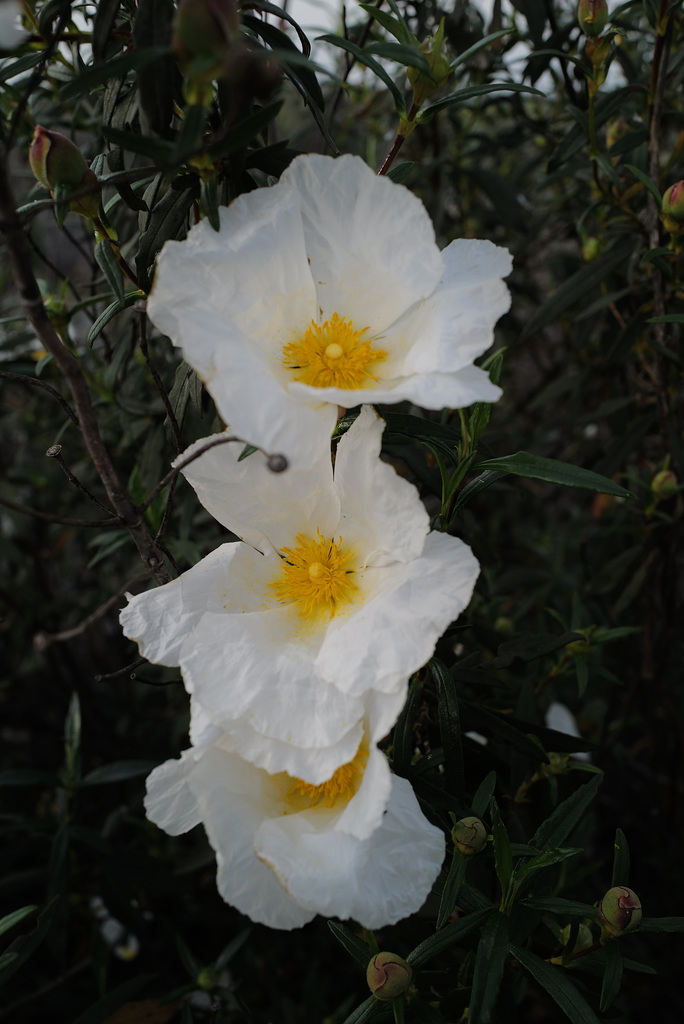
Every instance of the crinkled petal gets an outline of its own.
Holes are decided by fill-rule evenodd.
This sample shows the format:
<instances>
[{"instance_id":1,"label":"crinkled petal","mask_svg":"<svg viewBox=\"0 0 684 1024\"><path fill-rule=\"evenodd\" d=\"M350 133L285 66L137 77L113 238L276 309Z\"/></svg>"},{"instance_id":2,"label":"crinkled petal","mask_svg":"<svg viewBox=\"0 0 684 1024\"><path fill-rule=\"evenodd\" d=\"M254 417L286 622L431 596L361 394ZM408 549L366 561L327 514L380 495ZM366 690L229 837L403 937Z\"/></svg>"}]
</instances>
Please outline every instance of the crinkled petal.
<instances>
[{"instance_id":1,"label":"crinkled petal","mask_svg":"<svg viewBox=\"0 0 684 1024\"><path fill-rule=\"evenodd\" d=\"M288 930L302 926L314 917L316 910L303 908L282 888L273 872L255 855L254 836L268 810L263 794L262 773L238 757L213 748L199 763L192 777L192 784L197 793L206 832L217 857L217 885L223 899L256 922L272 927Z\"/></svg>"},{"instance_id":2,"label":"crinkled petal","mask_svg":"<svg viewBox=\"0 0 684 1024\"><path fill-rule=\"evenodd\" d=\"M389 800L380 824L364 841L338 830L317 829L312 822L285 818L265 822L257 834L256 841L259 855L270 866L282 885L299 904L323 915L354 919L366 927L377 928L392 924L418 910L425 900L441 868L445 846L443 834L423 816L409 782L392 776Z\"/></svg>"},{"instance_id":3,"label":"crinkled petal","mask_svg":"<svg viewBox=\"0 0 684 1024\"><path fill-rule=\"evenodd\" d=\"M238 442L230 442L217 445L186 466L182 472L195 490L203 506L225 527L264 553L272 546L277 549L290 544L299 532L315 534L317 528L330 537L337 529L340 512L339 497L334 487L329 442L324 434L325 443L316 461L304 469L288 468L281 473L274 473L268 468L266 458L260 450L239 462L245 444ZM201 439L189 447L173 464L182 463L209 442L232 435L229 429L225 434Z\"/></svg>"},{"instance_id":4,"label":"crinkled petal","mask_svg":"<svg viewBox=\"0 0 684 1024\"><path fill-rule=\"evenodd\" d=\"M185 833L200 823L202 819L201 811L194 793L189 784L189 778L196 764L195 752L191 749L183 752L180 759L167 761L153 770L146 780L145 810L148 818L170 835L179 835Z\"/></svg>"},{"instance_id":5,"label":"crinkled petal","mask_svg":"<svg viewBox=\"0 0 684 1024\"><path fill-rule=\"evenodd\" d=\"M428 535L422 556L407 564L398 564L366 572L364 576L378 578L376 594L367 599L354 617L332 621L316 659L315 668L321 675L349 694L362 693L373 679L373 688L385 692L393 691L430 658L437 640L446 628L468 605L479 571L479 565L471 550L459 539L433 532Z\"/></svg>"},{"instance_id":6,"label":"crinkled petal","mask_svg":"<svg viewBox=\"0 0 684 1024\"><path fill-rule=\"evenodd\" d=\"M415 487L396 473L394 469L379 459L385 423L370 406L364 406L358 418L339 443L335 466L335 483L343 512L338 531L346 541L364 552L364 559L376 566L386 561L408 561L420 555L429 529L429 518Z\"/></svg>"},{"instance_id":7,"label":"crinkled petal","mask_svg":"<svg viewBox=\"0 0 684 1024\"><path fill-rule=\"evenodd\" d=\"M406 189L376 175L358 156L345 155L335 160L311 154L294 160L281 178L282 183L295 188L302 197L301 211L306 247L322 319L327 319L334 313L352 320L357 329L370 328L374 334L383 330L414 302L432 291L440 279L443 267L441 255L436 245L433 226L422 203Z\"/></svg>"},{"instance_id":8,"label":"crinkled petal","mask_svg":"<svg viewBox=\"0 0 684 1024\"><path fill-rule=\"evenodd\" d=\"M225 544L215 550L178 578L165 585L135 596L127 595L130 604L120 612L120 621L125 635L138 643L141 655L151 662L171 666L179 665L182 645L195 628L207 610L212 607L232 584L231 564L243 545Z\"/></svg>"}]
</instances>

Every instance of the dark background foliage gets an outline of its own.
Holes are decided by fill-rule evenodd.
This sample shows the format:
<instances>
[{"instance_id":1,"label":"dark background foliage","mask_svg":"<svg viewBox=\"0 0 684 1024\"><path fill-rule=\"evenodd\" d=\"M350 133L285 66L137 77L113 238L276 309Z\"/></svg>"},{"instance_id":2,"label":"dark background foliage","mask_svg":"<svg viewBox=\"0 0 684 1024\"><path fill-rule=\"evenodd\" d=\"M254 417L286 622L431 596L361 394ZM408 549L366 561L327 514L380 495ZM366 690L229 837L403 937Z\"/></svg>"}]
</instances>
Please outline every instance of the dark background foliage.
<instances>
[{"instance_id":1,"label":"dark background foliage","mask_svg":"<svg viewBox=\"0 0 684 1024\"><path fill-rule=\"evenodd\" d=\"M682 502L677 486L660 494L656 476L666 468L683 480L679 261L659 220L653 191L662 192L682 175L681 24L678 5L628 2L613 15L612 67L589 116L588 63L573 8L539 0L518 0L507 13L496 3L490 24L467 2L397 4L419 41L435 30L443 14L450 54L462 54L489 33L512 29L465 60L433 102L455 91L482 87L438 110L408 138L391 172L424 200L442 245L458 236L490 238L513 252L512 309L496 330L504 395L478 441L485 414L427 414L429 429L410 408L388 410L386 456L418 485L437 526L455 531L474 547L483 569L472 605L437 648L437 661L413 678L406 709L386 747L396 772L409 776L428 815L443 828L475 806L478 788L493 770L498 808L514 850L528 843L552 810L596 777L562 754L586 748L605 779L564 844L582 852L537 874L534 893L595 904L615 879L627 881L624 847L614 863L616 827L630 844L630 880L649 918L671 917L682 909ZM142 663L116 623L124 592L150 585L130 535L113 517L103 486L63 401L71 398L55 359L44 351L5 269L3 275L0 381L2 396L0 590L1 738L0 915L30 904L38 908L5 937L18 959L0 963L1 1020L42 1021L344 1021L367 996L363 972L321 918L292 936L251 925L216 893L214 857L201 829L173 840L145 820L142 804L144 774L187 746L187 699L176 671ZM325 47L336 80L306 62L307 44L267 3L242 4L243 39L211 103L191 103L169 44L174 5L169 1L101 2L85 23L64 0L32 4L33 34L20 50L0 61L3 139L37 277L54 325L78 355L106 446L134 503L144 502L188 443L221 428L210 398L170 343L151 328L132 284L94 259L92 228L72 213L58 232L51 203L27 170L26 153L36 122L72 136L105 183L102 199L144 293L161 244L239 193L274 180L298 151L352 151L379 167L398 126L394 98L383 81L333 40ZM628 970L605 1019L679 1021L680 936L643 930L612 945L659 975ZM485 971L498 970L473 931L422 969L407 1019L459 1021ZM181 478L151 503L143 517L174 576L226 539ZM479 464L521 450L599 472L619 485L612 496L506 472L484 479ZM542 985L508 958L499 1001L479 1018L511 1023L565 1019ZM502 829L491 848L472 866L458 904L467 915L500 901ZM558 956L563 916L517 907L510 934L542 958ZM380 947L404 954L434 934L445 873L420 915L376 935ZM340 32L367 56L392 37L355 7ZM596 1013L607 966L594 954L566 972ZM116 956L92 907L96 897L137 941L132 959ZM554 700L572 709L583 738L577 742L546 730L543 716ZM464 480L463 503L444 495L440 462ZM408 89L401 63L383 62L401 97ZM495 81L538 87L538 93L485 91ZM260 57L260 47L277 50L282 76ZM98 506L66 477L65 466L102 505ZM84 41L94 48L87 68L78 53ZM481 810L497 834L495 806Z\"/></svg>"}]
</instances>

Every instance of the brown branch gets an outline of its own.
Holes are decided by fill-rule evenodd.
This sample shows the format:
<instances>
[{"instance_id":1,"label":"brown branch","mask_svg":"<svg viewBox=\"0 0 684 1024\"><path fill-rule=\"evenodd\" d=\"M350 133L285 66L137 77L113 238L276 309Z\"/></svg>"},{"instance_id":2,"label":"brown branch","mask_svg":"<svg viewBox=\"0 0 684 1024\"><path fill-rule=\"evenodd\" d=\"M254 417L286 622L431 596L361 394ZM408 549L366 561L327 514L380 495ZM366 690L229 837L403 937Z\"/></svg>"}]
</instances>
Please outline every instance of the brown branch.
<instances>
[{"instance_id":1,"label":"brown branch","mask_svg":"<svg viewBox=\"0 0 684 1024\"><path fill-rule=\"evenodd\" d=\"M113 607L117 605L121 598L132 585L150 579L150 573L142 573L132 578L85 619L76 626L70 629L56 633L37 632L33 638L34 649L40 654L52 643L70 640L86 632L88 628L101 618Z\"/></svg>"},{"instance_id":2,"label":"brown branch","mask_svg":"<svg viewBox=\"0 0 684 1024\"><path fill-rule=\"evenodd\" d=\"M0 152L0 229L5 236L14 279L30 320L44 348L51 354L70 388L85 443L112 505L133 539L145 566L152 573L159 584L168 582L170 578L162 553L149 532L140 510L121 484L108 452L101 438L87 383L77 359L64 345L56 332L45 308L31 265L30 253L18 215L9 181L4 150Z\"/></svg>"},{"instance_id":3,"label":"brown branch","mask_svg":"<svg viewBox=\"0 0 684 1024\"><path fill-rule=\"evenodd\" d=\"M47 513L15 502L0 495L0 504L20 513L52 523L87 528L110 528L123 525L123 520L118 516L112 519L98 521L92 520L85 520L59 516L51 513Z\"/></svg>"},{"instance_id":4,"label":"brown branch","mask_svg":"<svg viewBox=\"0 0 684 1024\"><path fill-rule=\"evenodd\" d=\"M16 382L38 387L48 392L56 399L75 425L79 426L78 418L67 402L53 386L41 379L32 377L28 375L14 373L9 371L0 370L0 377Z\"/></svg>"},{"instance_id":5,"label":"brown branch","mask_svg":"<svg viewBox=\"0 0 684 1024\"><path fill-rule=\"evenodd\" d=\"M101 503L75 475L73 474L64 461L62 454L62 445L56 444L49 447L45 453L46 457L53 459L58 463L70 482L95 505L110 516L114 514L111 509Z\"/></svg>"}]
</instances>

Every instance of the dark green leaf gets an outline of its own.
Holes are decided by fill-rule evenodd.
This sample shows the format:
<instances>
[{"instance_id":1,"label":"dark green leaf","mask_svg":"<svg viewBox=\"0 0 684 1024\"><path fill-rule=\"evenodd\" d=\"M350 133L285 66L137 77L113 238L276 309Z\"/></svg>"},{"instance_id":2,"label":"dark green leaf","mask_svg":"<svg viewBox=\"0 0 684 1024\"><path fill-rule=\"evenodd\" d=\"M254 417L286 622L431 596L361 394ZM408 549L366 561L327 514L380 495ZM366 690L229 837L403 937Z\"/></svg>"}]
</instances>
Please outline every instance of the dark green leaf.
<instances>
[{"instance_id":1,"label":"dark green leaf","mask_svg":"<svg viewBox=\"0 0 684 1024\"><path fill-rule=\"evenodd\" d=\"M583 635L572 631L561 635L551 634L533 634L513 640L505 642L499 646L496 659L493 659L492 666L498 669L509 667L518 659L526 663L545 656L562 648L574 641L583 640Z\"/></svg>"},{"instance_id":2,"label":"dark green leaf","mask_svg":"<svg viewBox=\"0 0 684 1024\"><path fill-rule=\"evenodd\" d=\"M490 771L480 784L473 798L472 809L474 815L481 818L483 817L489 807L490 801L496 785L497 778L495 771Z\"/></svg>"},{"instance_id":3,"label":"dark green leaf","mask_svg":"<svg viewBox=\"0 0 684 1024\"><path fill-rule=\"evenodd\" d=\"M176 150L175 157L178 162L182 162L198 150L203 131L206 123L208 110L200 104L194 104L186 107L180 130L176 139Z\"/></svg>"},{"instance_id":4,"label":"dark green leaf","mask_svg":"<svg viewBox=\"0 0 684 1024\"><path fill-rule=\"evenodd\" d=\"M133 50L123 56L117 57L82 73L61 89L60 97L63 102L85 91L91 91L113 78L119 78L134 70L138 70L159 60L164 57L168 56L170 51L167 47L151 47Z\"/></svg>"},{"instance_id":5,"label":"dark green leaf","mask_svg":"<svg viewBox=\"0 0 684 1024\"><path fill-rule=\"evenodd\" d=\"M110 38L116 19L120 4L120 0L100 0L97 5L93 23L92 45L95 61L99 63L104 57L110 43Z\"/></svg>"},{"instance_id":6,"label":"dark green leaf","mask_svg":"<svg viewBox=\"0 0 684 1024\"><path fill-rule=\"evenodd\" d=\"M30 956L46 937L56 916L59 905L59 898L55 897L41 912L38 916L36 926L30 934L19 936L5 950L6 955L11 954L13 959L5 961L4 967L0 972L0 985L4 985Z\"/></svg>"},{"instance_id":7,"label":"dark green leaf","mask_svg":"<svg viewBox=\"0 0 684 1024\"><path fill-rule=\"evenodd\" d=\"M36 905L28 905L0 918L0 936L8 931L38 908Z\"/></svg>"},{"instance_id":8,"label":"dark green leaf","mask_svg":"<svg viewBox=\"0 0 684 1024\"><path fill-rule=\"evenodd\" d=\"M149 271L165 241L185 235L188 212L196 196L193 187L178 191L170 187L161 200L154 206L145 231L141 234L136 261L137 275L142 287L148 291L150 284Z\"/></svg>"},{"instance_id":9,"label":"dark green leaf","mask_svg":"<svg viewBox=\"0 0 684 1024\"><path fill-rule=\"evenodd\" d=\"M215 157L225 157L237 151L244 149L260 135L276 117L283 105L283 100L278 100L259 108L232 128L220 140L209 147L209 152Z\"/></svg>"},{"instance_id":10,"label":"dark green leaf","mask_svg":"<svg viewBox=\"0 0 684 1024\"><path fill-rule=\"evenodd\" d=\"M123 274L116 255L114 246L107 238L96 243L94 251L95 258L109 285L116 295L119 302L123 307L125 299Z\"/></svg>"},{"instance_id":11,"label":"dark green leaf","mask_svg":"<svg viewBox=\"0 0 684 1024\"><path fill-rule=\"evenodd\" d=\"M652 194L656 201L658 209L660 209L662 202L662 197L658 189L648 176L648 175L633 164L625 164L625 166L649 191Z\"/></svg>"},{"instance_id":12,"label":"dark green leaf","mask_svg":"<svg viewBox=\"0 0 684 1024\"><path fill-rule=\"evenodd\" d=\"M507 476L507 472L501 471L486 470L468 482L461 490L451 512L455 515L467 502L480 493L499 480Z\"/></svg>"},{"instance_id":13,"label":"dark green leaf","mask_svg":"<svg viewBox=\"0 0 684 1024\"><path fill-rule=\"evenodd\" d=\"M328 926L335 937L347 951L365 971L371 958L369 949L365 942L344 925L332 920L328 920Z\"/></svg>"},{"instance_id":14,"label":"dark green leaf","mask_svg":"<svg viewBox=\"0 0 684 1024\"><path fill-rule=\"evenodd\" d=\"M563 968L552 966L528 950L511 945L510 950L512 954L537 982L552 998L573 1024L599 1024L598 1019L589 1005L577 989Z\"/></svg>"},{"instance_id":15,"label":"dark green leaf","mask_svg":"<svg viewBox=\"0 0 684 1024\"><path fill-rule=\"evenodd\" d=\"M684 917L662 917L658 918L642 918L638 929L643 932L663 933L684 932Z\"/></svg>"},{"instance_id":16,"label":"dark green leaf","mask_svg":"<svg viewBox=\"0 0 684 1024\"><path fill-rule=\"evenodd\" d=\"M104 138L124 150L143 155L162 165L172 165L175 154L175 147L171 142L164 140L141 135L110 126L104 125L101 130Z\"/></svg>"},{"instance_id":17,"label":"dark green leaf","mask_svg":"<svg viewBox=\"0 0 684 1024\"><path fill-rule=\"evenodd\" d=\"M484 707L462 699L462 715L467 723L466 731L475 730L500 742L511 746L537 763L546 759L538 744L531 739L523 732L511 725L503 715L492 712Z\"/></svg>"},{"instance_id":18,"label":"dark green leaf","mask_svg":"<svg viewBox=\"0 0 684 1024\"><path fill-rule=\"evenodd\" d=\"M218 957L215 963L215 967L217 971L221 972L233 958L246 942L252 932L252 927L247 927L241 931L238 935L227 944Z\"/></svg>"},{"instance_id":19,"label":"dark green leaf","mask_svg":"<svg viewBox=\"0 0 684 1024\"><path fill-rule=\"evenodd\" d=\"M605 965L600 998L600 1012L606 1012L612 1004L620 989L623 972L623 964L621 950L617 941L607 942L605 949Z\"/></svg>"},{"instance_id":20,"label":"dark green leaf","mask_svg":"<svg viewBox=\"0 0 684 1024\"><path fill-rule=\"evenodd\" d=\"M418 45L418 42L401 18L393 16L379 8L376 4L362 3L358 5L401 43L409 45Z\"/></svg>"},{"instance_id":21,"label":"dark green leaf","mask_svg":"<svg viewBox=\"0 0 684 1024\"><path fill-rule=\"evenodd\" d=\"M423 683L418 677L414 677L410 683L408 698L394 728L392 754L392 768L397 775L406 776L410 767L414 746L414 725L423 697Z\"/></svg>"},{"instance_id":22,"label":"dark green leaf","mask_svg":"<svg viewBox=\"0 0 684 1024\"><path fill-rule=\"evenodd\" d=\"M597 775L580 787L569 797L554 809L551 815L541 824L530 841L530 845L543 849L559 847L572 832L584 816L596 795L603 780L603 775Z\"/></svg>"},{"instance_id":23,"label":"dark green leaf","mask_svg":"<svg viewBox=\"0 0 684 1024\"><path fill-rule=\"evenodd\" d=\"M119 1008L153 980L155 976L151 974L145 974L125 981L102 998L77 1018L73 1020L71 1024L100 1024L115 1013Z\"/></svg>"},{"instance_id":24,"label":"dark green leaf","mask_svg":"<svg viewBox=\"0 0 684 1024\"><path fill-rule=\"evenodd\" d=\"M383 1004L372 996L371 996L346 1018L343 1024L364 1024L379 1017L382 1012L387 1009ZM391 1012L385 1019L391 1019Z\"/></svg>"},{"instance_id":25,"label":"dark green leaf","mask_svg":"<svg viewBox=\"0 0 684 1024\"><path fill-rule=\"evenodd\" d=\"M403 97L400 91L384 68L369 54L351 41L339 36L331 34L326 34L318 38L322 42L326 42L345 50L350 53L361 63L368 67L388 88L394 99L396 109L400 117L406 118L407 112Z\"/></svg>"},{"instance_id":26,"label":"dark green leaf","mask_svg":"<svg viewBox=\"0 0 684 1024\"><path fill-rule=\"evenodd\" d=\"M136 69L142 133L146 135L153 133L164 138L170 137L173 131L171 124L174 114L174 100L176 92L180 90L181 76L174 57L170 51L152 64L146 64ZM172 35L172 24L175 11L173 0L138 0L133 29L133 38L136 51L148 49L170 47Z\"/></svg>"},{"instance_id":27,"label":"dark green leaf","mask_svg":"<svg viewBox=\"0 0 684 1024\"><path fill-rule=\"evenodd\" d=\"M684 314L668 314L666 315L653 317L648 320L649 323L684 323Z\"/></svg>"},{"instance_id":28,"label":"dark green leaf","mask_svg":"<svg viewBox=\"0 0 684 1024\"><path fill-rule=\"evenodd\" d=\"M570 918L585 918L596 919L596 908L591 905L558 897L531 897L520 902L524 905L555 915L563 919Z\"/></svg>"},{"instance_id":29,"label":"dark green leaf","mask_svg":"<svg viewBox=\"0 0 684 1024\"><path fill-rule=\"evenodd\" d=\"M437 686L439 723L445 762L447 788L456 798L462 806L465 802L465 791L463 757L462 751L459 702L453 678L443 663L433 658L429 664L430 670Z\"/></svg>"},{"instance_id":30,"label":"dark green leaf","mask_svg":"<svg viewBox=\"0 0 684 1024\"><path fill-rule=\"evenodd\" d=\"M465 938L483 923L494 911L495 907L488 907L462 917L459 921L447 926L418 945L406 958L414 969L419 969L446 949Z\"/></svg>"},{"instance_id":31,"label":"dark green leaf","mask_svg":"<svg viewBox=\"0 0 684 1024\"><path fill-rule=\"evenodd\" d=\"M220 230L220 222L217 183L217 177L213 176L208 179L201 178L200 198L201 207L212 228L217 232Z\"/></svg>"},{"instance_id":32,"label":"dark green leaf","mask_svg":"<svg viewBox=\"0 0 684 1024\"><path fill-rule=\"evenodd\" d=\"M488 919L477 949L468 1014L468 1024L491 1024L493 1018L506 960L509 954L509 918L504 914L497 912Z\"/></svg>"},{"instance_id":33,"label":"dark green leaf","mask_svg":"<svg viewBox=\"0 0 684 1024\"><path fill-rule=\"evenodd\" d=\"M516 475L569 487L579 488L625 498L634 496L629 491L598 473L562 462L521 451L512 455L484 461L478 464L479 469L501 470Z\"/></svg>"},{"instance_id":34,"label":"dark green leaf","mask_svg":"<svg viewBox=\"0 0 684 1024\"><path fill-rule=\"evenodd\" d=\"M514 29L503 29L489 34L480 39L466 50L459 54L451 63L450 67L452 71L468 61L475 53L488 46L493 42L503 37L512 33Z\"/></svg>"},{"instance_id":35,"label":"dark green leaf","mask_svg":"<svg viewBox=\"0 0 684 1024\"><path fill-rule=\"evenodd\" d=\"M526 93L541 96L545 95L534 87L512 83L491 83L486 85L472 86L461 89L423 108L418 114L416 120L421 124L427 122L439 111L453 105L464 102L473 98L498 92Z\"/></svg>"},{"instance_id":36,"label":"dark green leaf","mask_svg":"<svg viewBox=\"0 0 684 1024\"><path fill-rule=\"evenodd\" d=\"M400 183L407 178L415 167L415 162L411 161L406 161L397 164L388 171L387 176L396 183Z\"/></svg>"},{"instance_id":37,"label":"dark green leaf","mask_svg":"<svg viewBox=\"0 0 684 1024\"><path fill-rule=\"evenodd\" d=\"M81 781L81 786L89 786L117 782L136 777L149 774L156 766L158 762L143 760L130 760L115 762L98 767L83 777Z\"/></svg>"},{"instance_id":38,"label":"dark green leaf","mask_svg":"<svg viewBox=\"0 0 684 1024\"><path fill-rule=\"evenodd\" d=\"M549 849L540 853L529 860L514 872L514 882L517 887L532 872L554 865L577 855L583 852L582 848L563 848L559 849Z\"/></svg>"},{"instance_id":39,"label":"dark green leaf","mask_svg":"<svg viewBox=\"0 0 684 1024\"><path fill-rule=\"evenodd\" d=\"M139 290L124 294L123 301L118 299L109 305L96 319L88 332L87 338L88 348L92 347L93 343L102 331L115 316L124 309L132 306L137 300L145 297L145 293Z\"/></svg>"},{"instance_id":40,"label":"dark green leaf","mask_svg":"<svg viewBox=\"0 0 684 1024\"><path fill-rule=\"evenodd\" d=\"M443 887L436 925L437 932L447 923L457 904L459 895L465 876L469 859L456 848L454 848L451 866Z\"/></svg>"},{"instance_id":41,"label":"dark green leaf","mask_svg":"<svg viewBox=\"0 0 684 1024\"><path fill-rule=\"evenodd\" d=\"M408 67L417 68L426 76L434 81L427 57L420 50L416 44L409 44L385 42L372 43L365 48L364 53L390 60Z\"/></svg>"},{"instance_id":42,"label":"dark green leaf","mask_svg":"<svg viewBox=\"0 0 684 1024\"><path fill-rule=\"evenodd\" d=\"M492 796L490 802L490 810L492 826L493 843L496 873L499 880L504 900L507 894L513 871L513 867L509 836L500 814L496 799Z\"/></svg>"}]
</instances>

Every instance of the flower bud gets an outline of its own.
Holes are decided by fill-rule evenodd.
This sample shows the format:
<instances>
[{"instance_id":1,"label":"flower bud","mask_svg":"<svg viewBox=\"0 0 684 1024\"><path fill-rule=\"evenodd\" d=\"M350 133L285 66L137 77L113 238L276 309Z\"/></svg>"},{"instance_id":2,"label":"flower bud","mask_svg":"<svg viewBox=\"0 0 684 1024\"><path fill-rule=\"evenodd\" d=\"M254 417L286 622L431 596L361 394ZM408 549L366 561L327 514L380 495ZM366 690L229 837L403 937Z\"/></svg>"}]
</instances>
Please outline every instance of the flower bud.
<instances>
[{"instance_id":1,"label":"flower bud","mask_svg":"<svg viewBox=\"0 0 684 1024\"><path fill-rule=\"evenodd\" d=\"M598 908L598 915L605 931L615 937L636 930L642 917L642 911L640 899L634 891L624 886L617 886L610 889L604 896Z\"/></svg>"},{"instance_id":2,"label":"flower bud","mask_svg":"<svg viewBox=\"0 0 684 1024\"><path fill-rule=\"evenodd\" d=\"M684 229L684 181L679 181L667 189L662 198L661 211L661 218L666 229L670 234L675 235L681 233Z\"/></svg>"},{"instance_id":3,"label":"flower bud","mask_svg":"<svg viewBox=\"0 0 684 1024\"><path fill-rule=\"evenodd\" d=\"M592 39L598 37L602 32L606 24L608 17L608 13L607 0L580 0L578 8L578 20L580 27L586 36Z\"/></svg>"},{"instance_id":4,"label":"flower bud","mask_svg":"<svg viewBox=\"0 0 684 1024\"><path fill-rule=\"evenodd\" d=\"M29 164L36 179L53 193L57 190L68 193L82 186L98 184L94 173L89 169L84 157L76 145L63 134L48 130L37 124L28 153ZM84 216L91 218L97 216L99 199L95 191L93 194L71 201L68 208Z\"/></svg>"},{"instance_id":5,"label":"flower bud","mask_svg":"<svg viewBox=\"0 0 684 1024\"><path fill-rule=\"evenodd\" d=\"M413 90L415 107L420 107L427 98L445 85L450 73L450 61L446 48L444 37L445 21L443 17L435 34L420 44L420 51L426 55L432 78L418 68L408 67L407 75Z\"/></svg>"},{"instance_id":6,"label":"flower bud","mask_svg":"<svg viewBox=\"0 0 684 1024\"><path fill-rule=\"evenodd\" d=\"M374 997L379 1000L387 1002L393 1001L405 993L411 983L412 975L412 968L407 962L397 955L389 952L380 952L371 959L368 965L366 975L368 985Z\"/></svg>"},{"instance_id":7,"label":"flower bud","mask_svg":"<svg viewBox=\"0 0 684 1024\"><path fill-rule=\"evenodd\" d=\"M481 820L474 816L468 816L457 821L452 830L451 834L454 845L463 855L470 856L480 852L485 848L487 835L485 827Z\"/></svg>"},{"instance_id":8,"label":"flower bud","mask_svg":"<svg viewBox=\"0 0 684 1024\"><path fill-rule=\"evenodd\" d=\"M185 68L194 60L202 61L205 66L203 70L216 76L222 67L228 49L239 34L239 17L235 0L180 0L175 18L172 46L178 57L181 67Z\"/></svg>"},{"instance_id":9,"label":"flower bud","mask_svg":"<svg viewBox=\"0 0 684 1024\"><path fill-rule=\"evenodd\" d=\"M666 500L678 492L678 480L675 474L669 469L664 469L657 473L654 477L651 483L651 488L654 495L658 500Z\"/></svg>"},{"instance_id":10,"label":"flower bud","mask_svg":"<svg viewBox=\"0 0 684 1024\"><path fill-rule=\"evenodd\" d=\"M201 969L197 976L197 983L202 990L209 992L213 990L219 984L220 978L219 972L212 966L208 966Z\"/></svg>"}]
</instances>

